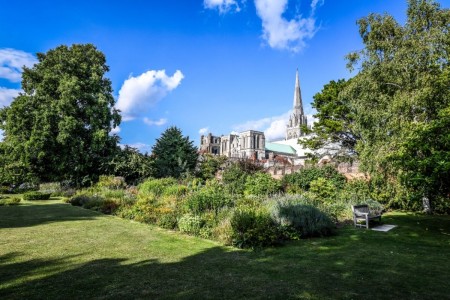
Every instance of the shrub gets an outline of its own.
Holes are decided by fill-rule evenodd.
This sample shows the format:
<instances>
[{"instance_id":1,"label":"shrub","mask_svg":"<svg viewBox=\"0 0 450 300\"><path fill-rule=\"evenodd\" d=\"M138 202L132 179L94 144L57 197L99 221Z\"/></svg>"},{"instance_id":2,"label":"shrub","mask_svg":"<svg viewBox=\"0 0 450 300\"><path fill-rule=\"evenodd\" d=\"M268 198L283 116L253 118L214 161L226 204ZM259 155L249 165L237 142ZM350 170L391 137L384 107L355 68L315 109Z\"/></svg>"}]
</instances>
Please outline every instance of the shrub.
<instances>
[{"instance_id":1,"label":"shrub","mask_svg":"<svg viewBox=\"0 0 450 300\"><path fill-rule=\"evenodd\" d=\"M166 188L170 186L177 185L178 183L176 179L172 178L167 178L155 179L151 178L146 180L142 183L140 184L138 188L140 193L146 194L150 194L150 193L156 196L159 196L163 194Z\"/></svg>"},{"instance_id":2,"label":"shrub","mask_svg":"<svg viewBox=\"0 0 450 300\"><path fill-rule=\"evenodd\" d=\"M0 206L9 206L18 205L20 203L21 199L16 197L8 197L0 196Z\"/></svg>"},{"instance_id":3,"label":"shrub","mask_svg":"<svg viewBox=\"0 0 450 300\"><path fill-rule=\"evenodd\" d=\"M302 237L327 236L333 233L334 225L330 218L324 213L312 205L298 204L287 201L285 202L277 202L272 211L272 216L274 219L280 226L293 228Z\"/></svg>"},{"instance_id":4,"label":"shrub","mask_svg":"<svg viewBox=\"0 0 450 300\"><path fill-rule=\"evenodd\" d=\"M281 236L277 226L267 211L262 208L238 207L234 212L231 218L230 222L232 233L232 244L237 247L242 248L254 248L277 244Z\"/></svg>"},{"instance_id":5,"label":"shrub","mask_svg":"<svg viewBox=\"0 0 450 300\"><path fill-rule=\"evenodd\" d=\"M23 195L23 199L26 200L49 200L51 196L51 193L43 193L35 191L30 191L32 192L27 192L24 194Z\"/></svg>"},{"instance_id":6,"label":"shrub","mask_svg":"<svg viewBox=\"0 0 450 300\"><path fill-rule=\"evenodd\" d=\"M25 182L14 188L14 192L19 193L25 193L31 191L38 191L39 189L39 185L31 182Z\"/></svg>"},{"instance_id":7,"label":"shrub","mask_svg":"<svg viewBox=\"0 0 450 300\"><path fill-rule=\"evenodd\" d=\"M164 189L163 196L183 196L187 194L188 190L188 189L186 186L178 184L174 185L168 186Z\"/></svg>"},{"instance_id":8,"label":"shrub","mask_svg":"<svg viewBox=\"0 0 450 300\"><path fill-rule=\"evenodd\" d=\"M190 214L186 214L179 218L178 221L178 227L180 231L181 232L193 235L199 235L200 231L201 227L202 229L203 222L200 216L195 216Z\"/></svg>"},{"instance_id":9,"label":"shrub","mask_svg":"<svg viewBox=\"0 0 450 300\"><path fill-rule=\"evenodd\" d=\"M70 198L68 201L71 205L76 206L82 206L88 202L89 202L92 196L86 193L79 193Z\"/></svg>"},{"instance_id":10,"label":"shrub","mask_svg":"<svg viewBox=\"0 0 450 300\"><path fill-rule=\"evenodd\" d=\"M8 194L12 191L11 190L9 186L0 186L0 194Z\"/></svg>"},{"instance_id":11,"label":"shrub","mask_svg":"<svg viewBox=\"0 0 450 300\"><path fill-rule=\"evenodd\" d=\"M277 179L272 178L270 174L261 172L257 172L251 176L248 176L246 180L244 194L249 195L269 195L281 192L281 184Z\"/></svg>"},{"instance_id":12,"label":"shrub","mask_svg":"<svg viewBox=\"0 0 450 300\"><path fill-rule=\"evenodd\" d=\"M334 200L335 200L337 192L336 186L332 184L329 180L325 179L326 178L319 177L319 178L310 182L310 192L314 193L316 195L323 201L330 202Z\"/></svg>"},{"instance_id":13,"label":"shrub","mask_svg":"<svg viewBox=\"0 0 450 300\"><path fill-rule=\"evenodd\" d=\"M120 206L118 202L114 200L110 199L104 199L99 197L94 201L90 200L96 204L97 205L92 205L91 207L87 207L85 206L91 202L89 202L83 207L88 208L101 212L105 214L113 214L119 207Z\"/></svg>"},{"instance_id":14,"label":"shrub","mask_svg":"<svg viewBox=\"0 0 450 300\"><path fill-rule=\"evenodd\" d=\"M112 189L122 189L126 188L127 185L125 181L124 177L118 177L111 175L101 175L97 184L97 186L101 188Z\"/></svg>"},{"instance_id":15,"label":"shrub","mask_svg":"<svg viewBox=\"0 0 450 300\"><path fill-rule=\"evenodd\" d=\"M215 180L207 181L207 185L195 192L186 197L186 205L189 211L195 214L200 214L206 211L213 211L217 213L222 207L231 205L233 201L231 197L225 190L223 186Z\"/></svg>"},{"instance_id":16,"label":"shrub","mask_svg":"<svg viewBox=\"0 0 450 300\"><path fill-rule=\"evenodd\" d=\"M43 183L39 184L39 191L43 193L49 193L53 195L60 195L60 194L62 191L62 189L59 183L57 182L50 182L48 183Z\"/></svg>"},{"instance_id":17,"label":"shrub","mask_svg":"<svg viewBox=\"0 0 450 300\"><path fill-rule=\"evenodd\" d=\"M262 171L262 166L256 164L250 160L246 159L242 159L233 163L223 171L222 176L222 180L226 187L229 193L234 194L242 194L244 193L247 176L251 175L259 171Z\"/></svg>"},{"instance_id":18,"label":"shrub","mask_svg":"<svg viewBox=\"0 0 450 300\"><path fill-rule=\"evenodd\" d=\"M320 167L311 167L303 169L298 172L290 174L285 175L282 180L283 186L286 191L299 190L308 191L310 188L310 183L315 180L319 178L324 178L328 180L338 189L342 188L346 181L345 177L341 174L332 166L327 165Z\"/></svg>"}]
</instances>

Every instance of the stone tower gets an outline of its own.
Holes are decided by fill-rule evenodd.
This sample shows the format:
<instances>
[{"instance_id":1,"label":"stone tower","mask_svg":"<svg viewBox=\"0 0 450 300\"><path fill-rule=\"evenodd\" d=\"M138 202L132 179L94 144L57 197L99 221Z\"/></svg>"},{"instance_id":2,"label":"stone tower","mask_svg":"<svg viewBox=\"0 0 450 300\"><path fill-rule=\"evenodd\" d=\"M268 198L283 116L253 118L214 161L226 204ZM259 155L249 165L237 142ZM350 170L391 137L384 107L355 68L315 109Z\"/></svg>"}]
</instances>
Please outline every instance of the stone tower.
<instances>
[{"instance_id":1,"label":"stone tower","mask_svg":"<svg viewBox=\"0 0 450 300\"><path fill-rule=\"evenodd\" d=\"M299 81L298 68L296 72L296 77L294 94L293 107L293 111L290 117L287 125L286 136L286 140L292 139L296 139L304 135L304 134L301 130L300 126L303 125L307 126L307 118L304 114L301 94L300 83Z\"/></svg>"}]
</instances>

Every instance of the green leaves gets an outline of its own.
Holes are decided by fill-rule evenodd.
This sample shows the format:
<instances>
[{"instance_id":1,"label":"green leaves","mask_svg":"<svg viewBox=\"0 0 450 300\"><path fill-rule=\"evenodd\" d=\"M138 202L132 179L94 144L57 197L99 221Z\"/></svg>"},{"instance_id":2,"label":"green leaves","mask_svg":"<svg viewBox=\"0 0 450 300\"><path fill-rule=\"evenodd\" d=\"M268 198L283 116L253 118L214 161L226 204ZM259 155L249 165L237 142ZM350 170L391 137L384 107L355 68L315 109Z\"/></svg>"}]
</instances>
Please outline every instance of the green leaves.
<instances>
[{"instance_id":1,"label":"green leaves","mask_svg":"<svg viewBox=\"0 0 450 300\"><path fill-rule=\"evenodd\" d=\"M156 140L156 143L152 149L152 156L154 159L155 177L159 178L164 177L170 177L179 178L186 173L194 171L198 159L197 149L189 139L189 137L183 137L181 130L176 127L170 127L162 134L160 138Z\"/></svg>"},{"instance_id":2,"label":"green leaves","mask_svg":"<svg viewBox=\"0 0 450 300\"><path fill-rule=\"evenodd\" d=\"M431 198L448 197L449 170L443 162L449 159L450 147L448 140L449 128L445 111L450 107L449 72L449 39L450 15L448 11L441 9L437 2L429 0L409 0L406 25L401 26L390 16L372 14L358 21L361 37L365 46L363 50L349 55L349 62L353 66L358 63L360 71L343 91L354 116L353 129L359 136L356 146L364 170L370 172L372 177L384 178L384 182L380 187L396 182L402 185L416 200L424 196Z\"/></svg>"},{"instance_id":3,"label":"green leaves","mask_svg":"<svg viewBox=\"0 0 450 300\"><path fill-rule=\"evenodd\" d=\"M25 68L22 77L22 86L24 93L15 98L9 107L0 112L5 137L4 142L8 148L7 163L0 166L6 170L10 162L18 161L33 174L42 181L72 180L77 184L95 179L100 173L101 166L106 162L116 149L117 137L108 135L112 128L120 124L120 115L113 108L114 100L110 81L104 76L108 69L104 55L91 44L84 45L60 46L45 53L37 54L39 62L31 68ZM21 182L27 179L21 175L9 182Z\"/></svg>"}]
</instances>

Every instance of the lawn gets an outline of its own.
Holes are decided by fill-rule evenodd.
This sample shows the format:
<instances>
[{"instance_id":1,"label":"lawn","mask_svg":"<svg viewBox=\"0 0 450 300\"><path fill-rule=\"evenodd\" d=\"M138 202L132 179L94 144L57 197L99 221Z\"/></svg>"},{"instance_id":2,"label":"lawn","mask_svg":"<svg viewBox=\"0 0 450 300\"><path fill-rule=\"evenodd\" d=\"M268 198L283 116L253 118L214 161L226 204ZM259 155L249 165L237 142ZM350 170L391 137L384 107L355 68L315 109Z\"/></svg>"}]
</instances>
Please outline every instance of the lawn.
<instances>
[{"instance_id":1,"label":"lawn","mask_svg":"<svg viewBox=\"0 0 450 300\"><path fill-rule=\"evenodd\" d=\"M34 201L15 206L0 207L0 299L58 299L118 298L123 299L150 298L204 298L219 299L230 298L239 299L246 298L367 299L450 299L450 216L423 216L404 213L390 213L383 218L383 223L399 225L387 233L349 227L339 229L337 235L329 238L303 240L292 242L280 247L256 251L247 251L221 246L214 242L184 235L155 227L100 214L56 201Z\"/></svg>"}]
</instances>

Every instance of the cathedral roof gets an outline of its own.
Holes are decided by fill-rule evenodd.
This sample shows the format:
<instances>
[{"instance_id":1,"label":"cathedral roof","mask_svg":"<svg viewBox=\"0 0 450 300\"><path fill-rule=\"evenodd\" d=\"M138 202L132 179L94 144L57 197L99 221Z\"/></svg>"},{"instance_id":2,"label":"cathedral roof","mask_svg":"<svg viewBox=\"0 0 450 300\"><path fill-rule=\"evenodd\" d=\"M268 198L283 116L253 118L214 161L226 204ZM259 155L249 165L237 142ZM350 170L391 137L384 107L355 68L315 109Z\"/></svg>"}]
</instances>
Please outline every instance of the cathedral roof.
<instances>
[{"instance_id":1,"label":"cathedral roof","mask_svg":"<svg viewBox=\"0 0 450 300\"><path fill-rule=\"evenodd\" d=\"M265 145L265 150L268 151L280 153L284 153L294 155L298 154L297 153L297 151L292 147L288 145L279 144L275 143L266 142Z\"/></svg>"}]
</instances>

